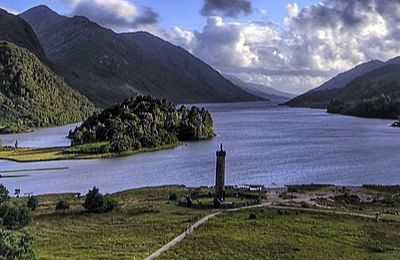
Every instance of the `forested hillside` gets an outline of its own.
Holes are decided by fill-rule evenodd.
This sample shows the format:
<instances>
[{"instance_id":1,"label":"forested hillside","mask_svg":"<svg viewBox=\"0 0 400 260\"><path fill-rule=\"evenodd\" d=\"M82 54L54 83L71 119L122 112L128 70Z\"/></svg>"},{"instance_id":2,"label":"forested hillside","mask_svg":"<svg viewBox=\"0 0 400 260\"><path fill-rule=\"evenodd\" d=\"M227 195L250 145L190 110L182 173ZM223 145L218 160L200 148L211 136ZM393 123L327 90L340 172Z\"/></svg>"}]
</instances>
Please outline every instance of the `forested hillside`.
<instances>
[{"instance_id":1,"label":"forested hillside","mask_svg":"<svg viewBox=\"0 0 400 260\"><path fill-rule=\"evenodd\" d=\"M6 41L0 41L0 128L4 131L14 132L17 131L23 131L33 127L39 127L56 126L74 122L82 121L96 110L93 104L86 98L70 88L63 80L63 79L55 74L31 52Z\"/></svg>"},{"instance_id":2,"label":"forested hillside","mask_svg":"<svg viewBox=\"0 0 400 260\"><path fill-rule=\"evenodd\" d=\"M365 117L388 118L396 119L400 114L400 64L390 63L381 68L368 73L354 80L344 88L340 89L328 106L328 112L333 113L337 113Z\"/></svg>"}]
</instances>

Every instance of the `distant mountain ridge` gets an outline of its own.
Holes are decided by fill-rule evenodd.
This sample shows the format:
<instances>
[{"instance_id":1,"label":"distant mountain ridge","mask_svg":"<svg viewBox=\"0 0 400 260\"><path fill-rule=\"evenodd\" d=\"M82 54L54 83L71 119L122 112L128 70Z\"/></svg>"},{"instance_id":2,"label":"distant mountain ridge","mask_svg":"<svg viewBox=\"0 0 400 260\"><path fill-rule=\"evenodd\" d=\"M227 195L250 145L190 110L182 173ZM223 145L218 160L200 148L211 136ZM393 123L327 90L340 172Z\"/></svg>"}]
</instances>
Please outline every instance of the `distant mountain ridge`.
<instances>
[{"instance_id":1,"label":"distant mountain ridge","mask_svg":"<svg viewBox=\"0 0 400 260\"><path fill-rule=\"evenodd\" d=\"M261 97L268 100L282 102L286 101L294 97L295 95L280 91L270 87L264 85L258 84L249 83L242 80L232 75L227 75L225 74L224 76L231 81L231 82L240 87L247 92L248 92Z\"/></svg>"},{"instance_id":2,"label":"distant mountain ridge","mask_svg":"<svg viewBox=\"0 0 400 260\"><path fill-rule=\"evenodd\" d=\"M34 32L28 23L16 16L11 14L4 10L0 8L0 40L8 41L14 43L19 46L27 49L37 55L41 60L45 60L45 53L41 45Z\"/></svg>"},{"instance_id":3,"label":"distant mountain ridge","mask_svg":"<svg viewBox=\"0 0 400 260\"><path fill-rule=\"evenodd\" d=\"M355 79L345 87L340 89L329 104L327 108L329 113L336 113L356 116L378 118L386 118L397 119L400 115L400 64L392 61L384 66Z\"/></svg>"},{"instance_id":4,"label":"distant mountain ridge","mask_svg":"<svg viewBox=\"0 0 400 260\"><path fill-rule=\"evenodd\" d=\"M377 60L372 60L372 61L361 64L349 70L334 77L320 86L310 91L314 92L315 91L326 90L345 87L348 84L354 79L365 74L366 73L372 71L381 67L385 65L385 63L381 61Z\"/></svg>"},{"instance_id":5,"label":"distant mountain ridge","mask_svg":"<svg viewBox=\"0 0 400 260\"><path fill-rule=\"evenodd\" d=\"M308 107L327 108L328 112L355 116L377 118L396 118L400 116L400 57L396 57L385 62L374 60L360 65L346 72L340 74L330 80L319 87L295 98L285 104L293 106Z\"/></svg>"},{"instance_id":6,"label":"distant mountain ridge","mask_svg":"<svg viewBox=\"0 0 400 260\"><path fill-rule=\"evenodd\" d=\"M165 98L177 103L220 102L249 101L261 100L260 98L245 92L224 78L209 66L182 49L149 34L125 34L121 35L100 26L86 18L77 16L70 18L59 15L45 6L38 6L20 14L32 27L37 34L49 60L56 64L59 73L63 75L70 85L85 95L99 106L105 107L137 94L151 95L160 98ZM157 49L149 49L150 45L158 46Z\"/></svg>"},{"instance_id":7,"label":"distant mountain ridge","mask_svg":"<svg viewBox=\"0 0 400 260\"><path fill-rule=\"evenodd\" d=\"M326 82L320 86L305 93L293 99L285 104L291 106L310 107L326 107L329 103L340 91L340 89L345 87L349 84L355 79L375 70L381 68L387 64L387 63L377 60L372 60L372 61L361 64L345 72L339 74Z\"/></svg>"}]
</instances>

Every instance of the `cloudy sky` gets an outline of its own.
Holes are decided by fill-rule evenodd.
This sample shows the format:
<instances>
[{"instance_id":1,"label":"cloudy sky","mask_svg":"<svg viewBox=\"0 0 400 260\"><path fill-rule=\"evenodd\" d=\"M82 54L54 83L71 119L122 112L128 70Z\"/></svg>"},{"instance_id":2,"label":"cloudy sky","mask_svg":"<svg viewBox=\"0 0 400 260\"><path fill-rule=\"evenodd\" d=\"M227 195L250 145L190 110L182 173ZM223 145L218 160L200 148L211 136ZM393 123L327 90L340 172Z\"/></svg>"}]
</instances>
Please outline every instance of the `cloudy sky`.
<instances>
[{"instance_id":1,"label":"cloudy sky","mask_svg":"<svg viewBox=\"0 0 400 260\"><path fill-rule=\"evenodd\" d=\"M84 15L102 25L113 29L118 32L127 31L146 30L185 48L223 73L236 75L247 81L268 85L284 91L298 94L317 86L336 74L363 62L374 59L386 60L400 55L400 0L290 0L137 0L0 0L0 6L14 13L18 13L36 5L45 4L62 15Z\"/></svg>"}]
</instances>

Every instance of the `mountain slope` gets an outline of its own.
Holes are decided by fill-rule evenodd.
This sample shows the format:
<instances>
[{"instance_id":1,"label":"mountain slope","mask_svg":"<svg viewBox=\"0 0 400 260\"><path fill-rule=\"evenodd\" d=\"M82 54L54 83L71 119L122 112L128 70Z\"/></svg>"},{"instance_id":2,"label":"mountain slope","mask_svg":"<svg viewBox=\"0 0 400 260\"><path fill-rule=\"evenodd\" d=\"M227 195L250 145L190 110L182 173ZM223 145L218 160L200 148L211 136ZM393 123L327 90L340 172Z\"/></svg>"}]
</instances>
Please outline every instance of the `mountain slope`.
<instances>
[{"instance_id":1,"label":"mountain slope","mask_svg":"<svg viewBox=\"0 0 400 260\"><path fill-rule=\"evenodd\" d=\"M151 95L160 98L166 98L176 103L247 101L258 100L259 98L245 92L238 88L214 71L211 75L184 71L180 70L173 66L171 62L149 54L131 41L126 40L125 36L117 34L94 23L84 17L75 17L69 18L55 15L50 9L41 6L29 10L20 15L30 24L36 32L49 60L59 65L58 70L66 79L71 86L77 89L97 104L103 107L119 102L131 96L138 94ZM192 63L193 59L188 59L188 64ZM64 71L66 67L71 71Z\"/></svg>"},{"instance_id":2,"label":"mountain slope","mask_svg":"<svg viewBox=\"0 0 400 260\"><path fill-rule=\"evenodd\" d=\"M326 107L326 106L338 91L337 90L344 87L348 84L354 79L376 69L380 68L386 64L378 60L374 60L369 62L359 65L352 69L343 73L339 74L320 86L308 92L293 99L286 103L287 105L294 106L317 107Z\"/></svg>"},{"instance_id":3,"label":"mountain slope","mask_svg":"<svg viewBox=\"0 0 400 260\"><path fill-rule=\"evenodd\" d=\"M14 132L15 131L22 131L32 127L42 127L63 125L68 123L81 121L90 115L95 111L94 105L78 93L70 88L63 80L55 74L31 52L6 41L0 41L0 82L3 82L0 86L0 128L4 131Z\"/></svg>"},{"instance_id":4,"label":"mountain slope","mask_svg":"<svg viewBox=\"0 0 400 260\"><path fill-rule=\"evenodd\" d=\"M400 114L400 64L391 62L388 62L388 64L380 68L355 79L337 93L336 94L328 106L328 112L349 115L364 117L383 118L389 118L396 119Z\"/></svg>"},{"instance_id":5,"label":"mountain slope","mask_svg":"<svg viewBox=\"0 0 400 260\"><path fill-rule=\"evenodd\" d=\"M12 42L21 47L25 48L29 50L38 56L41 60L45 60L45 54L35 34L29 24L22 19L14 15L13 15L2 9L0 9L0 40Z\"/></svg>"},{"instance_id":6,"label":"mountain slope","mask_svg":"<svg viewBox=\"0 0 400 260\"><path fill-rule=\"evenodd\" d=\"M264 85L258 84L254 84L242 81L242 80L232 75L223 75L233 83L241 88L245 91L261 97L268 100L281 102L289 100L289 99L294 97L294 95L280 91L270 87Z\"/></svg>"},{"instance_id":7,"label":"mountain slope","mask_svg":"<svg viewBox=\"0 0 400 260\"><path fill-rule=\"evenodd\" d=\"M376 97L382 94L389 95L400 95L400 64L388 64L380 68L365 74L362 76L355 79L351 82L345 87L341 89L334 97L335 99L343 101L354 101L368 99Z\"/></svg>"},{"instance_id":8,"label":"mountain slope","mask_svg":"<svg viewBox=\"0 0 400 260\"><path fill-rule=\"evenodd\" d=\"M20 16L22 18L26 21L31 21L28 23L32 24L36 24L35 25L34 31L38 38L42 37L46 32L46 29L52 26L57 23L67 19L67 17L63 16L62 16L51 10L51 9L44 5L40 5L36 7L29 10L31 11L22 13Z\"/></svg>"},{"instance_id":9,"label":"mountain slope","mask_svg":"<svg viewBox=\"0 0 400 260\"><path fill-rule=\"evenodd\" d=\"M387 61L385 64L400 64L400 56L396 57Z\"/></svg>"},{"instance_id":10,"label":"mountain slope","mask_svg":"<svg viewBox=\"0 0 400 260\"><path fill-rule=\"evenodd\" d=\"M373 60L359 65L349 70L334 77L320 86L315 89L311 90L313 91L328 90L330 89L341 88L345 86L351 82L352 80L369 72L379 68L385 65L385 63L381 61L377 60Z\"/></svg>"},{"instance_id":11,"label":"mountain slope","mask_svg":"<svg viewBox=\"0 0 400 260\"><path fill-rule=\"evenodd\" d=\"M224 95L239 96L249 96L248 92L236 86L203 61L197 58L184 49L168 42L147 32L136 32L134 33L125 33L121 34L126 40L132 43L139 48L146 56L150 57L163 65L172 69L177 73L181 73L186 77L194 81L199 86L209 86L215 88L214 92L224 93Z\"/></svg>"}]
</instances>

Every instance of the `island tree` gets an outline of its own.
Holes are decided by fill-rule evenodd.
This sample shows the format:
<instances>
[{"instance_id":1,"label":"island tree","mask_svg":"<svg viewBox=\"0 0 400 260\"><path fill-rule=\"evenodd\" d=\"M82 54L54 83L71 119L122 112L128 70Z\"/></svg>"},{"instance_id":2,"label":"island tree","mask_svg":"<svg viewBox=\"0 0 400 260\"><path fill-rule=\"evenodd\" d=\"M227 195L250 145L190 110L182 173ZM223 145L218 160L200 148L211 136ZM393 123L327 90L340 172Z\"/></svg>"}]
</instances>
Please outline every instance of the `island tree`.
<instances>
[{"instance_id":1,"label":"island tree","mask_svg":"<svg viewBox=\"0 0 400 260\"><path fill-rule=\"evenodd\" d=\"M182 105L178 110L170 101L156 99L150 96L140 96L126 100L122 103L118 104L90 117L74 130L69 133L72 145L80 145L98 142L105 144L92 152L121 152L131 150L137 150L143 148L153 148L160 147L167 145L175 144L179 141L194 141L212 138L214 135L212 127L213 123L210 113L204 108L200 109L196 107L188 108Z\"/></svg>"}]
</instances>

